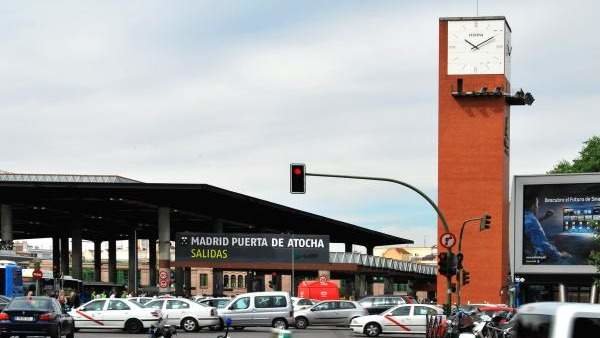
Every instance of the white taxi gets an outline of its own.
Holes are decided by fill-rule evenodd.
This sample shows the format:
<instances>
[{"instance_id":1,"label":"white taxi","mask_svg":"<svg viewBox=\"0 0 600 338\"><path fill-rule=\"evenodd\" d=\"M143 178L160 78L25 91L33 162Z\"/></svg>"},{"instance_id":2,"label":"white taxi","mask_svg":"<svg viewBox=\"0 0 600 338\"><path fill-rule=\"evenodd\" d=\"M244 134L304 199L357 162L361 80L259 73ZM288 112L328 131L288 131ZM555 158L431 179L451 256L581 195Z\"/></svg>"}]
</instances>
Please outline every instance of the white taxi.
<instances>
[{"instance_id":1,"label":"white taxi","mask_svg":"<svg viewBox=\"0 0 600 338\"><path fill-rule=\"evenodd\" d=\"M381 334L392 333L401 336L425 335L426 331L426 324L427 316L443 316L443 310L437 306L422 304L404 304L389 309L382 313L377 315L364 316L353 319L350 324L350 328L356 333L360 334L364 334L370 337L375 337Z\"/></svg>"},{"instance_id":2,"label":"white taxi","mask_svg":"<svg viewBox=\"0 0 600 338\"><path fill-rule=\"evenodd\" d=\"M193 301L183 298L167 298L165 299L157 299L149 302L144 305L147 308L160 310L166 323L181 328L187 332L191 332L196 331L203 327L216 327L220 325L220 320L217 311L214 307L209 307L201 305Z\"/></svg>"},{"instance_id":3,"label":"white taxi","mask_svg":"<svg viewBox=\"0 0 600 338\"><path fill-rule=\"evenodd\" d=\"M85 329L111 329L120 328L125 330L130 333L138 333L148 328L157 323L160 316L160 312L153 309L148 309L137 303L124 299L112 298L106 299L92 300L77 308L70 311L69 314L73 317L76 330Z\"/></svg>"}]
</instances>

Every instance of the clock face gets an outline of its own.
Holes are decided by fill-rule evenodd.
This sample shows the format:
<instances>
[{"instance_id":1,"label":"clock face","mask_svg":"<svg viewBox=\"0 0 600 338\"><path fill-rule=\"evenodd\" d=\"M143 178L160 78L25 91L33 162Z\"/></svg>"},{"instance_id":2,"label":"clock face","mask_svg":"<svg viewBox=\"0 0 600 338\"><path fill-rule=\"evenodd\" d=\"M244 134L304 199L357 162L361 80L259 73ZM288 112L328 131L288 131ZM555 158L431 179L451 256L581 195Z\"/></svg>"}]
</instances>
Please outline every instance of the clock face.
<instances>
[{"instance_id":1,"label":"clock face","mask_svg":"<svg viewBox=\"0 0 600 338\"><path fill-rule=\"evenodd\" d=\"M470 21L448 21L448 75L475 74L505 74L510 49L510 31L505 24L504 20L474 20Z\"/></svg>"}]
</instances>

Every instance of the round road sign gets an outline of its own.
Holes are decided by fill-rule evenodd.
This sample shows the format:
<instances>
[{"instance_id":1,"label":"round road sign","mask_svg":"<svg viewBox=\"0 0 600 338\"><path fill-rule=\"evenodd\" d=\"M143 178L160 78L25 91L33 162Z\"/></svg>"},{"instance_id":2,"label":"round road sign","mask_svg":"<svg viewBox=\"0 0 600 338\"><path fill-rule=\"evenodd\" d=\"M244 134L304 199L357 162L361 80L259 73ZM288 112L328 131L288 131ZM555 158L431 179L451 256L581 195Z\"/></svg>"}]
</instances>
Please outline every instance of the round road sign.
<instances>
[{"instance_id":1,"label":"round road sign","mask_svg":"<svg viewBox=\"0 0 600 338\"><path fill-rule=\"evenodd\" d=\"M445 233L440 236L440 245L448 249L452 247L456 244L456 237L454 234L450 233Z\"/></svg>"}]
</instances>

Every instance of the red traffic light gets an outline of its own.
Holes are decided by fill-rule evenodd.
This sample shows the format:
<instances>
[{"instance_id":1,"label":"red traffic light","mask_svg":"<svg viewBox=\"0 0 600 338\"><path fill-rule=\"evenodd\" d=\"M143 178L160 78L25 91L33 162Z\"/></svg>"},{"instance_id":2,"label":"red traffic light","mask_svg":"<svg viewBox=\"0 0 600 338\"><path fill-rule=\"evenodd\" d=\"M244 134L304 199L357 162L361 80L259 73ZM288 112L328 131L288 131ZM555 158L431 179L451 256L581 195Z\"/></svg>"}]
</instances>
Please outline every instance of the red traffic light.
<instances>
[{"instance_id":1,"label":"red traffic light","mask_svg":"<svg viewBox=\"0 0 600 338\"><path fill-rule=\"evenodd\" d=\"M297 163L292 163L290 166L291 171L290 172L290 192L293 194L305 194L305 178L306 174L305 169L305 164Z\"/></svg>"}]
</instances>

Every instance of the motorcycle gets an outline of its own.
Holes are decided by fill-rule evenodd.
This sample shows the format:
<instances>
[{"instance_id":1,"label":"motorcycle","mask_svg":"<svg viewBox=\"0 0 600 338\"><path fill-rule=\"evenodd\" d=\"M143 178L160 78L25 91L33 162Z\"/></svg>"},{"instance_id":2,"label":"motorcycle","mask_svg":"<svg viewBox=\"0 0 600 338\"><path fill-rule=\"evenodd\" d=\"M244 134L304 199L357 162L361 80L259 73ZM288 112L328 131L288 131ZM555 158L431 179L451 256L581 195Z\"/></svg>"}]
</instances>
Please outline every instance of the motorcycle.
<instances>
[{"instance_id":1,"label":"motorcycle","mask_svg":"<svg viewBox=\"0 0 600 338\"><path fill-rule=\"evenodd\" d=\"M231 327L232 323L232 319L230 318L226 318L224 323L225 325L225 333L226 334L217 336L217 338L231 338L229 335L229 328Z\"/></svg>"},{"instance_id":2,"label":"motorcycle","mask_svg":"<svg viewBox=\"0 0 600 338\"><path fill-rule=\"evenodd\" d=\"M170 325L166 321L168 317L165 313L164 317L161 312L157 323L152 325L150 329L150 338L172 338L172 336L177 334L176 328Z\"/></svg>"}]
</instances>

